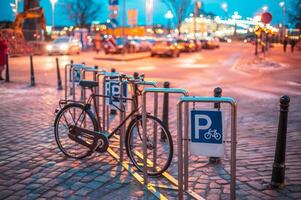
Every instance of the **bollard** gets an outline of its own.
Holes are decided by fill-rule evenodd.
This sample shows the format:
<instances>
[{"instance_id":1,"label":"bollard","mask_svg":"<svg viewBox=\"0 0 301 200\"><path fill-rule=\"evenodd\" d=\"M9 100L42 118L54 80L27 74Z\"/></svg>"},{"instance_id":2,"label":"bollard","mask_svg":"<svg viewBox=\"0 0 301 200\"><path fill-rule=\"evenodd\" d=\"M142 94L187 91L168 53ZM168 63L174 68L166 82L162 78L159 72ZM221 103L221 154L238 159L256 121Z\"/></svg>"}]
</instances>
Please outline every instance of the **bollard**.
<instances>
[{"instance_id":1,"label":"bollard","mask_svg":"<svg viewBox=\"0 0 301 200\"><path fill-rule=\"evenodd\" d=\"M169 118L168 120L169 112L169 95L168 93L164 93L163 100L163 110L162 121L164 125L165 125L168 130L169 127ZM166 82L163 83L163 87L166 88L170 88L170 83L166 81ZM165 134L162 133L162 130L161 133L161 140L166 140L166 138Z\"/></svg>"},{"instance_id":2,"label":"bollard","mask_svg":"<svg viewBox=\"0 0 301 200\"><path fill-rule=\"evenodd\" d=\"M280 98L280 112L278 128L277 139L275 152L275 156L274 160L273 167L271 182L271 186L275 188L276 188L280 187L284 185L285 175L285 161L286 143L287 129L288 115L290 99L289 96L285 95Z\"/></svg>"},{"instance_id":3,"label":"bollard","mask_svg":"<svg viewBox=\"0 0 301 200\"><path fill-rule=\"evenodd\" d=\"M30 86L33 87L35 86L35 82L34 71L33 62L33 58L31 54L30 57L30 68L31 82Z\"/></svg>"},{"instance_id":4,"label":"bollard","mask_svg":"<svg viewBox=\"0 0 301 200\"><path fill-rule=\"evenodd\" d=\"M134 111L136 109L135 106L138 107L139 103L138 100L138 96L136 96L138 90L138 86L139 85L135 84L133 86L133 94L132 98L135 100L131 102L133 103L130 105L132 105L131 110ZM138 72L134 72L133 75L133 76L135 80L139 78L139 74ZM136 102L136 105L134 105L134 101ZM133 118L135 116L132 116L132 120Z\"/></svg>"},{"instance_id":5,"label":"bollard","mask_svg":"<svg viewBox=\"0 0 301 200\"><path fill-rule=\"evenodd\" d=\"M116 115L117 114L117 110L112 106L111 105L110 114L112 115ZM114 69L113 67L111 70L112 73L115 73L116 71L115 67ZM111 95L112 95L112 94L111 93ZM113 108L114 108L114 109L113 110Z\"/></svg>"},{"instance_id":6,"label":"bollard","mask_svg":"<svg viewBox=\"0 0 301 200\"><path fill-rule=\"evenodd\" d=\"M93 80L96 81L97 81L97 71L96 71L94 72L93 73ZM98 65L96 65L93 67L97 70L98 70L99 66L98 68Z\"/></svg>"},{"instance_id":7,"label":"bollard","mask_svg":"<svg viewBox=\"0 0 301 200\"><path fill-rule=\"evenodd\" d=\"M9 63L8 58L9 60L9 56L10 55L6 54L6 67L5 78L5 82L10 82L9 73Z\"/></svg>"},{"instance_id":8,"label":"bollard","mask_svg":"<svg viewBox=\"0 0 301 200\"><path fill-rule=\"evenodd\" d=\"M220 87L216 87L214 90L214 97L221 97L222 95L222 89ZM221 161L219 157L209 157L209 163L212 164L216 164L221 162L219 161ZM220 103L216 102L215 104L214 102L214 108L220 110Z\"/></svg>"},{"instance_id":9,"label":"bollard","mask_svg":"<svg viewBox=\"0 0 301 200\"><path fill-rule=\"evenodd\" d=\"M58 85L58 88L56 89L61 90L63 89L62 84L61 77L60 73L59 62L58 58L56 58L57 73L57 77L58 83L57 81Z\"/></svg>"}]
</instances>

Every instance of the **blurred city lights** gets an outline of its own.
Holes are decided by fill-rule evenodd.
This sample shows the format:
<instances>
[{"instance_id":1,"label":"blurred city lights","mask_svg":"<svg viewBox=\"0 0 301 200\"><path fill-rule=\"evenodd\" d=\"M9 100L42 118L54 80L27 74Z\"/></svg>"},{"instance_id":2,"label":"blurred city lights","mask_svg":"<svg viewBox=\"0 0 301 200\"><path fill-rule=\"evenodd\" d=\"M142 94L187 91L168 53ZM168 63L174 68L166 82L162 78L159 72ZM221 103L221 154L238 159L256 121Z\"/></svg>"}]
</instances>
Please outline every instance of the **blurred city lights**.
<instances>
[{"instance_id":1,"label":"blurred city lights","mask_svg":"<svg viewBox=\"0 0 301 200\"><path fill-rule=\"evenodd\" d=\"M170 11L172 10L168 10L165 14L165 18L170 19L172 19L174 17L172 12Z\"/></svg>"},{"instance_id":2,"label":"blurred city lights","mask_svg":"<svg viewBox=\"0 0 301 200\"><path fill-rule=\"evenodd\" d=\"M228 7L227 3L223 3L221 6L226 13L228 9Z\"/></svg>"}]
</instances>

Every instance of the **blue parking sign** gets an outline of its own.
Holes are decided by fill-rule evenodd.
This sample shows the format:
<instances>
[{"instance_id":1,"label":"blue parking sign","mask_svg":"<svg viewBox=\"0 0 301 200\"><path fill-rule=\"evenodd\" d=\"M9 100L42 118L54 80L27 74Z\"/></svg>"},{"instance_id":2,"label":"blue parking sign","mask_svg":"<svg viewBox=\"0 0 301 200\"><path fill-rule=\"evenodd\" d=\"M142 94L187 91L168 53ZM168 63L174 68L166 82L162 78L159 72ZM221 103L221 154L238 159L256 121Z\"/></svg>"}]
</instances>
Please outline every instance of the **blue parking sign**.
<instances>
[{"instance_id":1,"label":"blue parking sign","mask_svg":"<svg viewBox=\"0 0 301 200\"><path fill-rule=\"evenodd\" d=\"M223 131L223 127L222 112L218 110L191 110L190 113L190 149L192 153L196 155L215 156L222 156L224 151L223 136L224 135Z\"/></svg>"},{"instance_id":2,"label":"blue parking sign","mask_svg":"<svg viewBox=\"0 0 301 200\"><path fill-rule=\"evenodd\" d=\"M221 144L222 142L222 137L223 133L222 126L222 116L221 111L210 111L192 110L190 114L191 114L191 128L192 126L191 134L191 138L192 142L208 143L212 143Z\"/></svg>"},{"instance_id":3,"label":"blue parking sign","mask_svg":"<svg viewBox=\"0 0 301 200\"><path fill-rule=\"evenodd\" d=\"M120 98L120 88L119 81L117 80L106 80L105 84L106 90L106 92L105 92L107 96L116 97ZM120 100L118 99L110 98L106 98L106 103L112 105L114 103L115 105L119 105ZM122 84L123 90L123 97L127 98L127 83L125 80ZM126 103L126 100L123 100L123 103Z\"/></svg>"},{"instance_id":4,"label":"blue parking sign","mask_svg":"<svg viewBox=\"0 0 301 200\"><path fill-rule=\"evenodd\" d=\"M118 5L118 0L109 0L109 5Z\"/></svg>"}]
</instances>

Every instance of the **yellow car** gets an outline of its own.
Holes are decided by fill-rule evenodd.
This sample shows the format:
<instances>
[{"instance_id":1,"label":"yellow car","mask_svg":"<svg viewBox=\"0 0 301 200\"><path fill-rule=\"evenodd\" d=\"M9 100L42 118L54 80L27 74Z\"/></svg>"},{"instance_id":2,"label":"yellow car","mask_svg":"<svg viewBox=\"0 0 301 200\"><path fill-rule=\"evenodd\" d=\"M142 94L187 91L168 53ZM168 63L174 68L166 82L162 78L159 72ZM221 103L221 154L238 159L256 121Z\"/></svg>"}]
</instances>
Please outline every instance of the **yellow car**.
<instances>
[{"instance_id":1,"label":"yellow car","mask_svg":"<svg viewBox=\"0 0 301 200\"><path fill-rule=\"evenodd\" d=\"M179 44L174 41L164 41L160 40L162 41L156 41L152 47L151 48L151 56L153 57L157 55L165 55L173 57L179 57L180 55L181 48Z\"/></svg>"}]
</instances>

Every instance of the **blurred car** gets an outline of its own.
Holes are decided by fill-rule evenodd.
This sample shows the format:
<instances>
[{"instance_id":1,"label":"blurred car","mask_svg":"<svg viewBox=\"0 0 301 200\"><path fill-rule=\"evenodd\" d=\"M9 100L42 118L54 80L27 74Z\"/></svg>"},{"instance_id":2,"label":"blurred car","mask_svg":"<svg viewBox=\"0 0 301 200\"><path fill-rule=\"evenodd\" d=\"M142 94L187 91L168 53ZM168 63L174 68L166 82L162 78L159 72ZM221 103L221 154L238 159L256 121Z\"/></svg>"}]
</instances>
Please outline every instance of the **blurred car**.
<instances>
[{"instance_id":1,"label":"blurred car","mask_svg":"<svg viewBox=\"0 0 301 200\"><path fill-rule=\"evenodd\" d=\"M147 51L151 50L151 48L154 43L154 41L150 39L136 39L140 44L140 51Z\"/></svg>"},{"instance_id":2,"label":"blurred car","mask_svg":"<svg viewBox=\"0 0 301 200\"><path fill-rule=\"evenodd\" d=\"M107 54L112 53L110 54L118 53L122 53L123 47L124 46L123 43L123 38L121 37L115 38L111 36L107 36L109 37L106 37L104 43L103 42L103 47L105 54ZM125 44L126 43L128 42L126 38Z\"/></svg>"},{"instance_id":3,"label":"blurred car","mask_svg":"<svg viewBox=\"0 0 301 200\"><path fill-rule=\"evenodd\" d=\"M129 39L127 43L127 51L130 53L135 53L141 51L142 47L141 46L140 40L136 39Z\"/></svg>"},{"instance_id":4,"label":"blurred car","mask_svg":"<svg viewBox=\"0 0 301 200\"><path fill-rule=\"evenodd\" d=\"M244 43L248 43L255 44L256 40L256 38L254 37L247 37L244 39Z\"/></svg>"},{"instance_id":5,"label":"blurred car","mask_svg":"<svg viewBox=\"0 0 301 200\"><path fill-rule=\"evenodd\" d=\"M159 40L158 42L157 40L151 48L151 56L153 57L157 55L165 55L173 57L178 57L180 56L180 52L181 50L179 45L174 41L169 41Z\"/></svg>"},{"instance_id":6,"label":"blurred car","mask_svg":"<svg viewBox=\"0 0 301 200\"><path fill-rule=\"evenodd\" d=\"M48 53L48 55L57 54L70 54L74 53L79 54L82 48L80 41L75 38L71 36L61 36L55 40L50 44L46 46L46 49Z\"/></svg>"},{"instance_id":7,"label":"blurred car","mask_svg":"<svg viewBox=\"0 0 301 200\"><path fill-rule=\"evenodd\" d=\"M191 52L196 51L197 48L195 42L192 40L186 40L178 39L177 42L180 47L181 47L181 51L184 52Z\"/></svg>"},{"instance_id":8,"label":"blurred car","mask_svg":"<svg viewBox=\"0 0 301 200\"><path fill-rule=\"evenodd\" d=\"M202 48L207 49L212 49L219 48L220 44L219 46L219 40L220 39L211 37L207 37L205 38L204 38L201 40L202 44Z\"/></svg>"},{"instance_id":9,"label":"blurred car","mask_svg":"<svg viewBox=\"0 0 301 200\"><path fill-rule=\"evenodd\" d=\"M232 41L230 38L226 37L220 37L219 40L220 42L231 43Z\"/></svg>"},{"instance_id":10,"label":"blurred car","mask_svg":"<svg viewBox=\"0 0 301 200\"><path fill-rule=\"evenodd\" d=\"M202 49L202 44L201 40L195 39L197 40L193 40L193 42L194 42L196 46L195 47L196 49L194 50L198 51Z\"/></svg>"}]
</instances>

